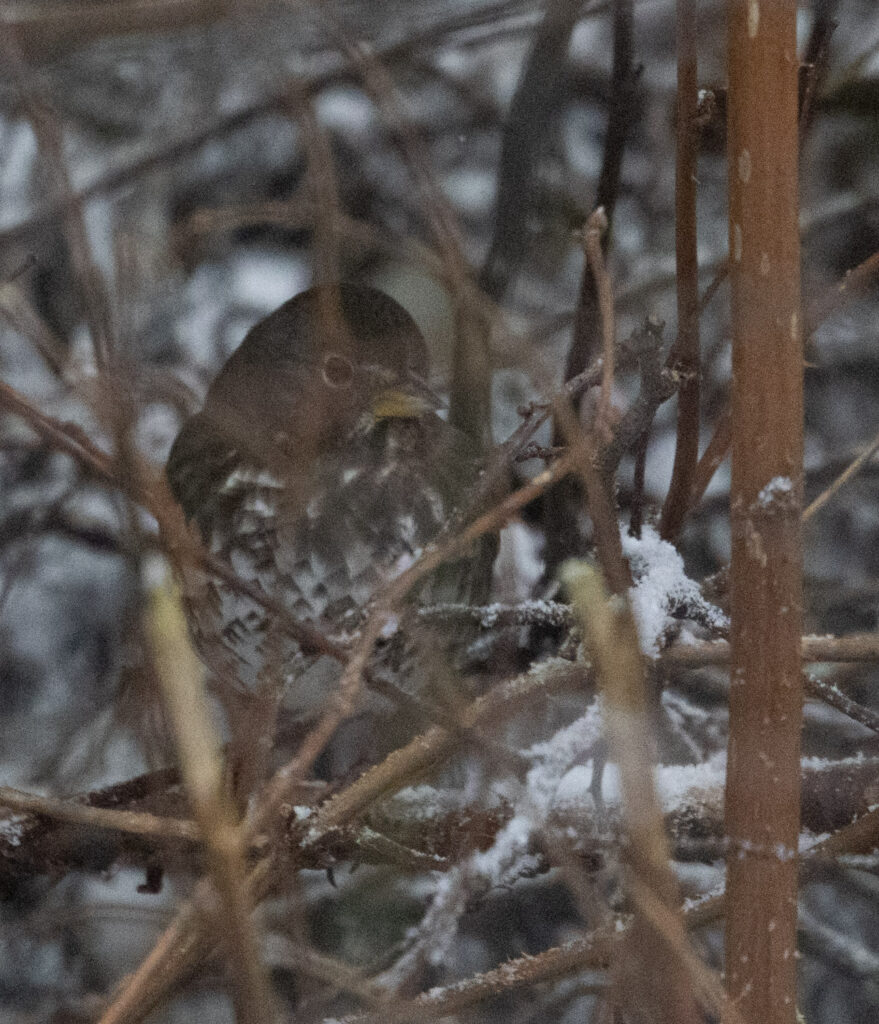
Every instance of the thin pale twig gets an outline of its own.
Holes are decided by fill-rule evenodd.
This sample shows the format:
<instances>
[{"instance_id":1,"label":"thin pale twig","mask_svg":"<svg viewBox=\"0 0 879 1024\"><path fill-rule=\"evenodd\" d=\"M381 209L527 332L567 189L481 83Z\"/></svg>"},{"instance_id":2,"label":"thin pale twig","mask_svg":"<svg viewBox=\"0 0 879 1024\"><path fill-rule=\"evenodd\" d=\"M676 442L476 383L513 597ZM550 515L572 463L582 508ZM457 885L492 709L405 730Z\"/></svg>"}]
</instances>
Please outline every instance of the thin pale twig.
<instances>
[{"instance_id":1,"label":"thin pale twig","mask_svg":"<svg viewBox=\"0 0 879 1024\"><path fill-rule=\"evenodd\" d=\"M868 662L879 661L879 634L863 633L844 636L802 636L802 660L806 662ZM686 667L695 667L711 665L728 665L730 658L730 647L727 640L677 645L668 648L660 654L659 660L664 664Z\"/></svg>"},{"instance_id":2,"label":"thin pale twig","mask_svg":"<svg viewBox=\"0 0 879 1024\"><path fill-rule=\"evenodd\" d=\"M216 911L232 984L232 995L238 1019L244 1024L268 1024L275 1016L273 993L260 954L260 940L252 916L246 883L245 830L239 823L224 779L225 771L219 738L214 727L204 681L204 670L191 646L180 597L167 585L155 588L149 595L148 635L151 642L153 661L177 748L181 772L205 848L210 874L221 902Z\"/></svg>"},{"instance_id":3,"label":"thin pale twig","mask_svg":"<svg viewBox=\"0 0 879 1024\"><path fill-rule=\"evenodd\" d=\"M811 336L820 324L845 304L853 296L867 289L879 273L879 250L848 271L839 283L827 289L824 293L809 310L804 327L804 336Z\"/></svg>"},{"instance_id":4,"label":"thin pale twig","mask_svg":"<svg viewBox=\"0 0 879 1024\"><path fill-rule=\"evenodd\" d=\"M827 488L806 507L802 516L804 522L808 522L836 493L859 473L879 449L879 434L877 434L871 442Z\"/></svg>"},{"instance_id":5,"label":"thin pale twig","mask_svg":"<svg viewBox=\"0 0 879 1024\"><path fill-rule=\"evenodd\" d=\"M60 821L87 827L118 831L148 838L183 840L190 842L198 842L199 834L196 824L189 820L166 817L149 813L92 806L73 800L65 800L28 793L2 785L0 789L0 806L19 813L38 815Z\"/></svg>"},{"instance_id":6,"label":"thin pale twig","mask_svg":"<svg viewBox=\"0 0 879 1024\"><path fill-rule=\"evenodd\" d=\"M655 786L645 674L634 617L627 600L612 599L599 573L582 561L567 562L562 577L571 595L573 606L588 644L603 698L603 716L610 754L620 773L622 812L627 838L627 868L623 884L632 888L638 882L667 914L663 916L664 926L658 927L639 905L627 942L630 954L641 961L637 976L644 979L644 989L623 994L626 1000L650 999L662 1019L696 1023L699 1018L688 979L678 963L682 948L689 951L678 917L679 892L671 866L660 801Z\"/></svg>"}]
</instances>

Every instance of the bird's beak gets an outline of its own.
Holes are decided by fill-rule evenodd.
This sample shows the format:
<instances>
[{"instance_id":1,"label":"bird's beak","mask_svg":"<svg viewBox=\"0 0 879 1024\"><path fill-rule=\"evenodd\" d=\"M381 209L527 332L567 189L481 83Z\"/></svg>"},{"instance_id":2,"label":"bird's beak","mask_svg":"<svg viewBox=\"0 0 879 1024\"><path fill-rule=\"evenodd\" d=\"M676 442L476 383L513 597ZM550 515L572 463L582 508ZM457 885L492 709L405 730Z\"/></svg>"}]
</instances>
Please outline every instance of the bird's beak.
<instances>
[{"instance_id":1,"label":"bird's beak","mask_svg":"<svg viewBox=\"0 0 879 1024\"><path fill-rule=\"evenodd\" d=\"M411 378L395 386L391 386L378 391L372 399L371 410L375 420L390 419L417 419L440 408L440 402L425 384Z\"/></svg>"}]
</instances>

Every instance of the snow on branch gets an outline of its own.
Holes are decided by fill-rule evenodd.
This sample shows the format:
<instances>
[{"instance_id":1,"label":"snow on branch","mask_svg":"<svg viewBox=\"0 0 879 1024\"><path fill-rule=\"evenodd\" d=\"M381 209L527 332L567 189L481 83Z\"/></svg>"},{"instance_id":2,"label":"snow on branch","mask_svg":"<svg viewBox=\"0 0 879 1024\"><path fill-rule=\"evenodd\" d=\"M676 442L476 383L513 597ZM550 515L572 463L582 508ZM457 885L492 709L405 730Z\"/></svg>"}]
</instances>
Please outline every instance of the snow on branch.
<instances>
[{"instance_id":1,"label":"snow on branch","mask_svg":"<svg viewBox=\"0 0 879 1024\"><path fill-rule=\"evenodd\" d=\"M671 639L680 633L681 620L690 620L714 634L724 635L729 627L729 620L722 611L705 599L696 583L686 575L682 557L673 545L661 539L654 526L644 525L640 539L623 534L623 551L628 558L635 583L628 593L637 627L642 653L655 659Z\"/></svg>"}]
</instances>

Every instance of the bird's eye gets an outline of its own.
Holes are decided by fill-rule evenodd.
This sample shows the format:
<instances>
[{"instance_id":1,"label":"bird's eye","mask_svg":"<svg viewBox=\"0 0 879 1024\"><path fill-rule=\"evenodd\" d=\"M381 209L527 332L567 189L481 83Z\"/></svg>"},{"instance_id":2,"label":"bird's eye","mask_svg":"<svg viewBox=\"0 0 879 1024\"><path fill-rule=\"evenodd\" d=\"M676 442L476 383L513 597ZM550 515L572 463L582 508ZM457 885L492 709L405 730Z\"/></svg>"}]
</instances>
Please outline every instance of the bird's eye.
<instances>
[{"instance_id":1,"label":"bird's eye","mask_svg":"<svg viewBox=\"0 0 879 1024\"><path fill-rule=\"evenodd\" d=\"M332 353L325 357L322 368L322 376L325 383L335 389L342 389L350 386L353 379L353 367L350 361L342 356Z\"/></svg>"}]
</instances>

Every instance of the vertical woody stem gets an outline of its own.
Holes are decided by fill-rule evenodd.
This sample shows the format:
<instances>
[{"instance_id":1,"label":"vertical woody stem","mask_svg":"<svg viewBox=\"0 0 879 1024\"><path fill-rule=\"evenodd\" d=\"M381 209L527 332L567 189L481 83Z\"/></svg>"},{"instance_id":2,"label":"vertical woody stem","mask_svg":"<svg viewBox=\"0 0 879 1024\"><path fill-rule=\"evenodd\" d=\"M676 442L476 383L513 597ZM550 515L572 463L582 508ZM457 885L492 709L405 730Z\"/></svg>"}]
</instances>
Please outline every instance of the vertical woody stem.
<instances>
[{"instance_id":1,"label":"vertical woody stem","mask_svg":"<svg viewBox=\"0 0 879 1024\"><path fill-rule=\"evenodd\" d=\"M796 892L800 778L799 767L802 702L800 660L802 602L800 514L802 498L803 368L799 285L796 0L729 0L729 122L730 240L733 331L732 454L732 661L726 827L729 837L726 967L728 989L746 1018L764 1024L794 1024L796 1004Z\"/></svg>"},{"instance_id":2,"label":"vertical woody stem","mask_svg":"<svg viewBox=\"0 0 879 1024\"><path fill-rule=\"evenodd\" d=\"M677 38L676 169L675 202L677 311L678 331L672 356L675 368L684 375L678 396L677 439L672 479L662 512L660 531L664 539L673 541L679 533L690 506L692 486L698 458L700 395L699 293L697 247L697 183L698 133L696 118L698 105L697 22L697 5L695 0L677 0L676 34Z\"/></svg>"}]
</instances>

